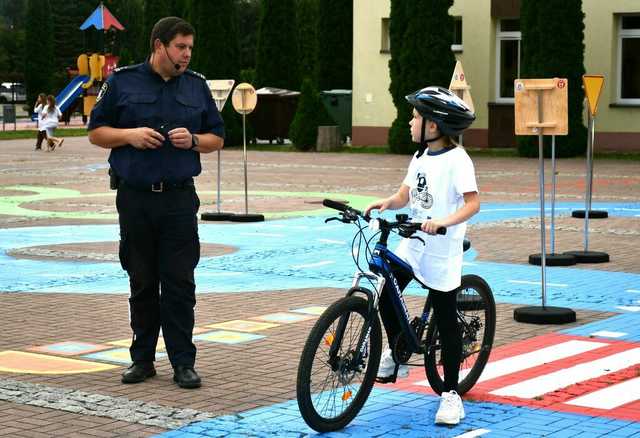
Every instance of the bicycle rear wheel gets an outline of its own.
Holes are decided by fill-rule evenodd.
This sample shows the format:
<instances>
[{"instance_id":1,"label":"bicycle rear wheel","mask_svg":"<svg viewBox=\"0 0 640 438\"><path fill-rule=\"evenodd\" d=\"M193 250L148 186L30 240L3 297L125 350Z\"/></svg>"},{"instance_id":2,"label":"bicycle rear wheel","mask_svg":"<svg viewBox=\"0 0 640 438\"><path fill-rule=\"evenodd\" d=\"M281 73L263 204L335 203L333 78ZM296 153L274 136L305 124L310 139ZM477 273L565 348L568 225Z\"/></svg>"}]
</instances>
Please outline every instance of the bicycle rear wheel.
<instances>
[{"instance_id":1,"label":"bicycle rear wheel","mask_svg":"<svg viewBox=\"0 0 640 438\"><path fill-rule=\"evenodd\" d=\"M299 408L303 418L310 427L319 432L333 431L345 427L358 413L366 401L372 389L380 360L382 341L380 321L376 314L372 321L368 321L368 302L360 297L350 296L341 299L329 307L320 317L314 326L305 344L298 367L297 384L297 399ZM354 363L359 341L365 326L369 327L368 339L364 346L362 360L358 363ZM342 320L344 328L342 336L337 332ZM332 346L336 353L335 357L329 357ZM342 342L339 346L333 342Z\"/></svg>"},{"instance_id":2,"label":"bicycle rear wheel","mask_svg":"<svg viewBox=\"0 0 640 438\"><path fill-rule=\"evenodd\" d=\"M458 386L458 393L462 395L469 391L477 381L487 363L491 350L495 333L496 309L492 292L488 284L480 277L476 275L463 275L461 285L457 298L458 316L458 321L462 329L462 354ZM424 360L426 375L431 387L436 393L441 394L444 389L444 375L442 365L440 336L433 317L431 318L427 332L426 339L427 347L425 353Z\"/></svg>"}]
</instances>

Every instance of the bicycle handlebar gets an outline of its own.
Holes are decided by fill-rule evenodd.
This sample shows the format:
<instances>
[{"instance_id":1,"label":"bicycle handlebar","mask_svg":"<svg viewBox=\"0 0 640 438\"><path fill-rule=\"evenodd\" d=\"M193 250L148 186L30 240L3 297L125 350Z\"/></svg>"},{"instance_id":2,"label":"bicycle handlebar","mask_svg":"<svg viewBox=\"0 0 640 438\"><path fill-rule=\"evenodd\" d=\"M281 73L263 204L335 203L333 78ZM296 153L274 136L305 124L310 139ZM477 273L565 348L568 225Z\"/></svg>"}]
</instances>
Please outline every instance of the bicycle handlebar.
<instances>
[{"instance_id":1,"label":"bicycle handlebar","mask_svg":"<svg viewBox=\"0 0 640 438\"><path fill-rule=\"evenodd\" d=\"M396 215L397 222L390 222L380 218L377 219L381 229L399 229L399 234L403 237L409 237L417 231L421 231L421 223L410 222L408 215ZM324 199L322 204L326 207L341 211L343 216L342 221L347 222L355 221L358 216L366 220L367 222L371 220L370 216L366 216L360 211L340 202L328 199ZM436 234L445 235L447 231L446 227L439 227Z\"/></svg>"}]
</instances>

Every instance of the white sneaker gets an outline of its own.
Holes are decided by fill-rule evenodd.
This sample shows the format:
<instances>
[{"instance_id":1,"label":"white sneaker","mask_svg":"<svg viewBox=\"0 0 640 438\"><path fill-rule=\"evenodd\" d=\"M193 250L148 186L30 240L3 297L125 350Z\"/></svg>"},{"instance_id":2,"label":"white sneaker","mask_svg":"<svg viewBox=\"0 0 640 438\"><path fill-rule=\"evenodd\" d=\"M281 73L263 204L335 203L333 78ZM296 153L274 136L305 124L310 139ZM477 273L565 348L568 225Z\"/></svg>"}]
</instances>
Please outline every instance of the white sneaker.
<instances>
[{"instance_id":1,"label":"white sneaker","mask_svg":"<svg viewBox=\"0 0 640 438\"><path fill-rule=\"evenodd\" d=\"M435 417L435 423L438 424L457 425L465 416L464 408L460 396L454 391L447 392L443 392L441 396L440 405Z\"/></svg>"},{"instance_id":2,"label":"white sneaker","mask_svg":"<svg viewBox=\"0 0 640 438\"><path fill-rule=\"evenodd\" d=\"M393 373L395 369L396 364L393 358L391 350L388 348L383 351L377 375L378 378L385 378L390 377ZM400 378L404 378L408 377L409 373L409 367L405 364L401 364L399 367L397 377Z\"/></svg>"}]
</instances>

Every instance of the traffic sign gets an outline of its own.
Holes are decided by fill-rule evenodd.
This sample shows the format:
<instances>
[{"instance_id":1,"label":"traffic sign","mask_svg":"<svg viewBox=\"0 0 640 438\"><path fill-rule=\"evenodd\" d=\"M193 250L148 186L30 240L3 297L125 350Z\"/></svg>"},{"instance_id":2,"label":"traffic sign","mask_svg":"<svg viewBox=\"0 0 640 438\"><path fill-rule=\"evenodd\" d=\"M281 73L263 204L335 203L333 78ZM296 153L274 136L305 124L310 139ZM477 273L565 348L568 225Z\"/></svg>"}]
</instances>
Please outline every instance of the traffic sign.
<instances>
[{"instance_id":1,"label":"traffic sign","mask_svg":"<svg viewBox=\"0 0 640 438\"><path fill-rule=\"evenodd\" d=\"M246 115L252 112L255 108L257 104L257 96L256 91L252 85L248 83L240 83L235 89L232 96L232 103L234 108L238 113Z\"/></svg>"},{"instance_id":2,"label":"traffic sign","mask_svg":"<svg viewBox=\"0 0 640 438\"><path fill-rule=\"evenodd\" d=\"M591 115L593 117L595 117L597 110L598 101L604 84L604 75L584 75L582 76L585 94L587 98Z\"/></svg>"},{"instance_id":3,"label":"traffic sign","mask_svg":"<svg viewBox=\"0 0 640 438\"><path fill-rule=\"evenodd\" d=\"M206 81L216 105L219 112L221 112L230 94L234 84L236 80L230 79L225 80L208 80Z\"/></svg>"},{"instance_id":4,"label":"traffic sign","mask_svg":"<svg viewBox=\"0 0 640 438\"><path fill-rule=\"evenodd\" d=\"M467 79L460 61L457 61L454 70L450 84L448 88L461 98L469 107L471 111L475 113L474 106L470 91L470 87L467 82Z\"/></svg>"}]
</instances>

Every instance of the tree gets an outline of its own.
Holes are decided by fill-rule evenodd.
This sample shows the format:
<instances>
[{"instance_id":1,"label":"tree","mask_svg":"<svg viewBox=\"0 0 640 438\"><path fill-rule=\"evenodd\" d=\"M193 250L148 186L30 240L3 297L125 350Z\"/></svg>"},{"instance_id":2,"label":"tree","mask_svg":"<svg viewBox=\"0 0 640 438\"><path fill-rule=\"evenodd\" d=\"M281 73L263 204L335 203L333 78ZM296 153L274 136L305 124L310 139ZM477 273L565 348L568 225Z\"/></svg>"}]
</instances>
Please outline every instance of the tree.
<instances>
[{"instance_id":1,"label":"tree","mask_svg":"<svg viewBox=\"0 0 640 438\"><path fill-rule=\"evenodd\" d=\"M192 6L193 22L196 32L192 65L193 69L203 74L209 79L233 79L238 82L240 71L240 54L238 36L236 1L232 0L219 0L215 3L208 0L194 0ZM222 115L225 123L226 145L239 145L242 140L241 122L240 117L233 109L230 102L225 106Z\"/></svg>"},{"instance_id":2,"label":"tree","mask_svg":"<svg viewBox=\"0 0 640 438\"><path fill-rule=\"evenodd\" d=\"M27 93L27 105L33 106L39 92L51 93L51 80L53 72L53 26L51 18L51 11L49 0L28 0L25 33L26 38L25 47L27 55L25 61L25 82Z\"/></svg>"},{"instance_id":3,"label":"tree","mask_svg":"<svg viewBox=\"0 0 640 438\"><path fill-rule=\"evenodd\" d=\"M337 89L352 89L353 25L353 2L341 0L320 0L319 7L318 30L318 78L320 90Z\"/></svg>"},{"instance_id":4,"label":"tree","mask_svg":"<svg viewBox=\"0 0 640 438\"><path fill-rule=\"evenodd\" d=\"M266 86L294 90L300 89L300 80L298 68L298 57L295 15L295 0L263 0L259 30L256 66L256 80L258 88Z\"/></svg>"},{"instance_id":5,"label":"tree","mask_svg":"<svg viewBox=\"0 0 640 438\"><path fill-rule=\"evenodd\" d=\"M448 11L454 0L392 0L391 33L391 57L390 68L392 75L392 82L390 88L398 114L390 129L389 138L390 150L395 153L409 153L416 149L411 142L408 125L412 109L403 97L425 86L437 85L447 87L455 65L455 58L452 52L454 22ZM405 24L405 31L393 21L396 17ZM404 9L397 3L405 3ZM393 61L394 56L398 61Z\"/></svg>"},{"instance_id":6,"label":"tree","mask_svg":"<svg viewBox=\"0 0 640 438\"><path fill-rule=\"evenodd\" d=\"M296 149L305 151L315 149L317 142L318 126L326 123L329 117L319 97L318 91L315 87L313 81L309 78L305 78L302 84L302 88L295 116L289 128L289 137Z\"/></svg>"},{"instance_id":7,"label":"tree","mask_svg":"<svg viewBox=\"0 0 640 438\"><path fill-rule=\"evenodd\" d=\"M113 48L113 53L120 57L119 62L119 66L143 62L148 54L149 51L148 46L149 35L144 33L143 4L142 0L105 0L104 3L118 20L125 28L123 31L115 31L115 44ZM144 48L140 41L145 41Z\"/></svg>"},{"instance_id":8,"label":"tree","mask_svg":"<svg viewBox=\"0 0 640 438\"><path fill-rule=\"evenodd\" d=\"M570 157L584 153L587 139L587 132L582 120L583 106L582 76L585 72L584 65L584 15L582 11L582 0L550 0L545 4L545 8L540 8L538 2L531 0L522 0L521 7L522 56L521 63L521 78L548 78L559 77L568 79L568 111L569 135L556 137L556 156L561 157ZM534 136L517 136L518 151L521 156L538 157L538 139ZM550 157L551 137L545 137L544 156Z\"/></svg>"},{"instance_id":9,"label":"tree","mask_svg":"<svg viewBox=\"0 0 640 438\"><path fill-rule=\"evenodd\" d=\"M237 6L240 52L240 65L242 70L249 69L255 69L256 59L257 40L261 9L260 0L236 0Z\"/></svg>"},{"instance_id":10,"label":"tree","mask_svg":"<svg viewBox=\"0 0 640 438\"><path fill-rule=\"evenodd\" d=\"M298 64L301 78L311 78L315 83L317 80L318 36L318 24L319 0L298 0L297 13L296 20L298 24L297 35L299 60Z\"/></svg>"},{"instance_id":11,"label":"tree","mask_svg":"<svg viewBox=\"0 0 640 438\"><path fill-rule=\"evenodd\" d=\"M139 49L140 53L148 54L151 52L150 45L150 37L152 29L156 22L162 18L169 16L171 16L173 5L172 0L144 0L144 16L143 27L144 31L142 37L139 42Z\"/></svg>"}]
</instances>

